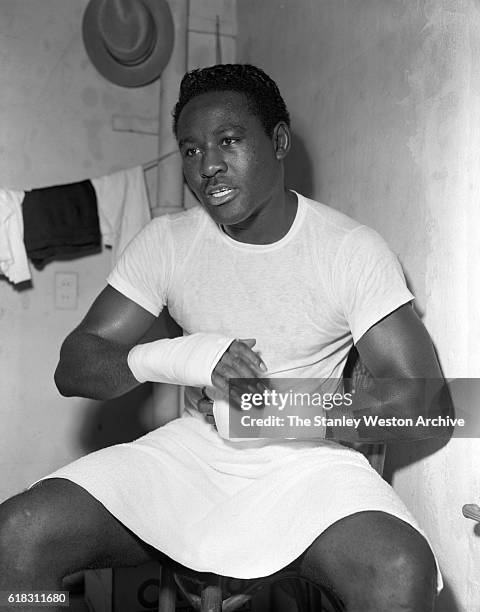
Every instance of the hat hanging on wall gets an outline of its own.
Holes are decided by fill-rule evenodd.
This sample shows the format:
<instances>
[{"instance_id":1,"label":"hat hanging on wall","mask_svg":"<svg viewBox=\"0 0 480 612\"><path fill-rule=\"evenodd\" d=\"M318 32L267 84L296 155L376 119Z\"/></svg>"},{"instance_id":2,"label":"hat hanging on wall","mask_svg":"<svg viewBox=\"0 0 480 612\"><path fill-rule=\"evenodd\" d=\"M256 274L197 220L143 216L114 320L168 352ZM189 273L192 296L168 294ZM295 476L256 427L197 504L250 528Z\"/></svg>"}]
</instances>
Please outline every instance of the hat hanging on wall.
<instances>
[{"instance_id":1,"label":"hat hanging on wall","mask_svg":"<svg viewBox=\"0 0 480 612\"><path fill-rule=\"evenodd\" d=\"M126 87L138 87L150 83L159 77L170 59L174 41L174 23L167 0L90 0L84 14L82 31L85 49L91 61L102 76L115 84Z\"/></svg>"}]
</instances>

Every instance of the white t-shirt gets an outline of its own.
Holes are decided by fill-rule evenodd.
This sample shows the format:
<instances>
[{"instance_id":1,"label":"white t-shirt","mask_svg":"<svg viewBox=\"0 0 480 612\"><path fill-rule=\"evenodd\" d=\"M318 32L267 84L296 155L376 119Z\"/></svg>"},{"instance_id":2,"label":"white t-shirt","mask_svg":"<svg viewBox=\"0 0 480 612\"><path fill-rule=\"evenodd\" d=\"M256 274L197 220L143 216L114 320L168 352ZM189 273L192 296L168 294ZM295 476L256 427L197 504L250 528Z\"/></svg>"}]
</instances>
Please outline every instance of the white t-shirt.
<instances>
[{"instance_id":1,"label":"white t-shirt","mask_svg":"<svg viewBox=\"0 0 480 612\"><path fill-rule=\"evenodd\" d=\"M407 288L399 262L378 233L333 209L298 194L298 207L295 219L288 233L277 242L265 245L237 242L223 232L200 206L178 213L166 215L152 220L129 244L107 280L111 286L156 316L165 305L186 334L197 332L215 332L238 338L256 338L255 350L260 353L270 376L287 378L341 378L349 350L371 326L414 297ZM194 408L200 390L186 389L186 409Z\"/></svg>"}]
</instances>

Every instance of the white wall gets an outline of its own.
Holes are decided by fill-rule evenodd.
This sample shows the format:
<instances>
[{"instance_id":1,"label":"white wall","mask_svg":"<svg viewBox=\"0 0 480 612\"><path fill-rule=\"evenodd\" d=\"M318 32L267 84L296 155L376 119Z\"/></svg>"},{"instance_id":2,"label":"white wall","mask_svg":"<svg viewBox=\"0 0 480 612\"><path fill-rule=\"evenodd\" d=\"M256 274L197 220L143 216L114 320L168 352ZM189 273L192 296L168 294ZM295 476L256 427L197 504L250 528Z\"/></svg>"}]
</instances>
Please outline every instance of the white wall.
<instances>
[{"instance_id":1,"label":"white wall","mask_svg":"<svg viewBox=\"0 0 480 612\"><path fill-rule=\"evenodd\" d=\"M417 308L434 340L447 377L479 376L479 321L476 305L480 296L478 267L479 257L479 104L480 84L478 62L480 39L480 9L477 2L452 0L410 2L406 0L298 0L294 2L241 0L238 4L238 59L260 65L276 79L291 111L296 139L288 174L290 185L376 228L385 237L400 258L417 299ZM471 612L478 609L480 597L480 565L479 542L471 523L461 516L462 504L480 500L480 448L477 440L454 440L440 450L433 444L403 446L391 454L390 469L395 469L394 485L432 539L448 585L437 606L444 612Z\"/></svg>"}]
</instances>

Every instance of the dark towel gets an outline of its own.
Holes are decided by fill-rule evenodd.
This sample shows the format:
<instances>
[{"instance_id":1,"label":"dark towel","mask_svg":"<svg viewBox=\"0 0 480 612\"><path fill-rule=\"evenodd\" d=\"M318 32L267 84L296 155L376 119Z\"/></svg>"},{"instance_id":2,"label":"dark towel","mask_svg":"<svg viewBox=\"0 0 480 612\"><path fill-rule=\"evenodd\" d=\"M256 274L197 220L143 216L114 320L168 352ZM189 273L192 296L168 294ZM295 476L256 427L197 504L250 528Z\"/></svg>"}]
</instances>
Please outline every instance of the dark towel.
<instances>
[{"instance_id":1,"label":"dark towel","mask_svg":"<svg viewBox=\"0 0 480 612\"><path fill-rule=\"evenodd\" d=\"M42 267L47 261L61 255L80 256L100 247L101 241L96 195L93 185L89 180L80 182L32 190L26 193L23 201L24 241L28 256L37 267Z\"/></svg>"}]
</instances>

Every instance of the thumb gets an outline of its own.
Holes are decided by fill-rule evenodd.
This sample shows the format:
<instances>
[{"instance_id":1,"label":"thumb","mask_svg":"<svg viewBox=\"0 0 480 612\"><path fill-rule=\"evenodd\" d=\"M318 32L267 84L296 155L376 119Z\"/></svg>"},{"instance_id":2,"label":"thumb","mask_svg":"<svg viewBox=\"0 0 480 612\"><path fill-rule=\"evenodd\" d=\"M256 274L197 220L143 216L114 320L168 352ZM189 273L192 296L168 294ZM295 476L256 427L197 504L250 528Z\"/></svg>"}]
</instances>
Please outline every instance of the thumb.
<instances>
[{"instance_id":1,"label":"thumb","mask_svg":"<svg viewBox=\"0 0 480 612\"><path fill-rule=\"evenodd\" d=\"M256 339L252 338L248 338L250 339L239 339L239 341L244 343L251 348L256 344Z\"/></svg>"}]
</instances>

